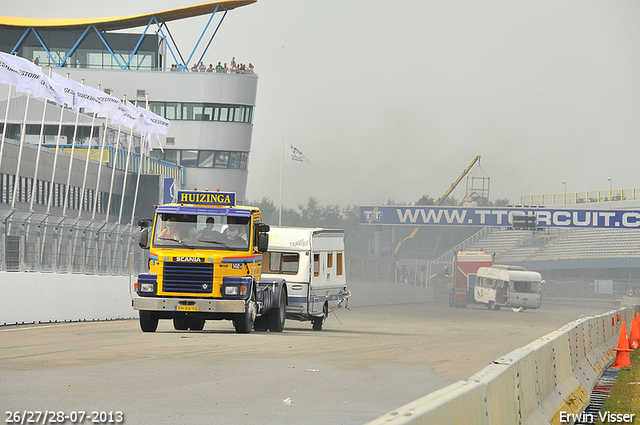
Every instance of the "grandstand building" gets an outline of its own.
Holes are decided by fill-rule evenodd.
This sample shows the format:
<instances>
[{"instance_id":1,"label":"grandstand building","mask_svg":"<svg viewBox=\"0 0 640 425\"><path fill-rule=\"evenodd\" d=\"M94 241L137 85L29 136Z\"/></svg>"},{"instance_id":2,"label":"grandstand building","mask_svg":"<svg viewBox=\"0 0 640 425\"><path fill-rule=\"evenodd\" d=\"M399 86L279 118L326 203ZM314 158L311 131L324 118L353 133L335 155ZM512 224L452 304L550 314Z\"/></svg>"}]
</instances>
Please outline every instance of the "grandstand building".
<instances>
[{"instance_id":1,"label":"grandstand building","mask_svg":"<svg viewBox=\"0 0 640 425\"><path fill-rule=\"evenodd\" d=\"M153 216L153 206L170 200L177 189L183 187L236 192L238 202L245 201L258 77L252 70L192 70L187 64L200 63L227 13L257 0L220 0L211 3L150 14L112 18L72 19L48 19L0 17L0 51L32 61L47 73L52 72L100 90L121 100L125 99L168 119L172 123L168 133L160 136L161 150L155 139L148 159L140 146L142 134L81 111L77 113L52 102L16 91L16 87L0 83L0 270L112 274L129 273L130 253L135 255L133 272L144 270L143 252L135 244L135 224L139 218ZM199 38L210 42L195 46L189 56L183 56L167 25L174 20L211 15Z\"/></svg>"},{"instance_id":2,"label":"grandstand building","mask_svg":"<svg viewBox=\"0 0 640 425\"><path fill-rule=\"evenodd\" d=\"M228 11L252 3L256 0L223 0L202 5L151 14L118 18L80 19L41 19L2 17L0 21L0 51L15 54L71 79L100 89L118 98L135 102L170 120L172 124L169 133L161 138L164 152L155 144L150 156L177 166L180 171L177 185L235 191L240 202L245 199L258 75L252 72L231 71L215 72L193 72L185 64L193 62L200 63L205 55L184 57L174 42L168 27L170 21L202 15L220 16L219 25ZM69 167L68 152L71 145L99 145L103 132L107 132L107 144L114 152L127 150L129 133L100 121L92 133L90 115L81 115L76 130L74 113L63 113L60 143L65 150L59 165L63 171ZM26 95L9 91L8 85L0 85L0 120L4 121L7 99L12 96L7 117L5 137L8 145L19 143ZM42 119L43 101L32 98L26 119L26 142L32 146L38 143ZM44 142L49 148L57 142L59 113L50 108L44 127ZM13 182L31 178L34 171L23 168L25 175L15 176L16 158L1 163L5 188ZM72 187L81 187L82 173L74 173ZM139 34L116 32L134 28L146 28ZM113 189L118 201L122 195L117 188L123 186L115 184ZM59 184L65 185L66 173L61 171ZM140 153L139 144L134 143L133 152ZM124 173L118 170L118 179L123 180ZM134 140L139 141L140 134L133 133ZM33 155L26 155L25 161L33 160ZM213 29L205 27L202 36ZM107 180L110 174L106 172L103 178ZM128 191L124 197L133 197ZM5 202L9 195L3 192Z\"/></svg>"}]
</instances>

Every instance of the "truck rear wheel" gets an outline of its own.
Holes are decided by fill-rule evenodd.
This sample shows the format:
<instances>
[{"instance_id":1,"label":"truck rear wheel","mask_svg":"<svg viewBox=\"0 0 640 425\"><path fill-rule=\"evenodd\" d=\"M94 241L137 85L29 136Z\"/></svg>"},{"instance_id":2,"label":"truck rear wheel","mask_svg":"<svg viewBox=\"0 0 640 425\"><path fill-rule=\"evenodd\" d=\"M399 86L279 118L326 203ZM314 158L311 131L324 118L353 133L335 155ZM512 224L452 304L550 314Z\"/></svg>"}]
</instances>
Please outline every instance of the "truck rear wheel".
<instances>
[{"instance_id":1,"label":"truck rear wheel","mask_svg":"<svg viewBox=\"0 0 640 425\"><path fill-rule=\"evenodd\" d=\"M280 291L280 296L279 307L276 309L271 309L267 314L267 323L269 331L274 332L282 332L284 328L286 317L286 293L284 287Z\"/></svg>"},{"instance_id":2,"label":"truck rear wheel","mask_svg":"<svg viewBox=\"0 0 640 425\"><path fill-rule=\"evenodd\" d=\"M257 307L255 301L255 296L253 291L250 298L247 302L246 309L245 313L239 314L233 320L234 327L237 333L251 333L256 317L256 311Z\"/></svg>"},{"instance_id":3,"label":"truck rear wheel","mask_svg":"<svg viewBox=\"0 0 640 425\"><path fill-rule=\"evenodd\" d=\"M159 320L158 315L154 312L150 311L140 310L139 313L139 319L141 330L144 332L155 332L158 326Z\"/></svg>"}]
</instances>

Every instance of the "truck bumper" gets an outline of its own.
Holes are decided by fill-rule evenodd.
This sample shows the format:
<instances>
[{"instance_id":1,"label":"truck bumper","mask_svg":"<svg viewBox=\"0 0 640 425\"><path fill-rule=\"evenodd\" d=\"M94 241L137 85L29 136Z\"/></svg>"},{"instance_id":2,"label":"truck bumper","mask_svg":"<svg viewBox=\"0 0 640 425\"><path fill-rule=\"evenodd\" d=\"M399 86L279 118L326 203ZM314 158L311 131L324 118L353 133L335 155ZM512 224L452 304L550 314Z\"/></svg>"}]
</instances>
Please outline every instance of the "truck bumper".
<instances>
[{"instance_id":1,"label":"truck bumper","mask_svg":"<svg viewBox=\"0 0 640 425\"><path fill-rule=\"evenodd\" d=\"M181 311L213 313L245 313L245 300L202 299L161 298L141 297L133 297L133 307L135 310L158 311L163 311L167 312L174 311Z\"/></svg>"}]
</instances>

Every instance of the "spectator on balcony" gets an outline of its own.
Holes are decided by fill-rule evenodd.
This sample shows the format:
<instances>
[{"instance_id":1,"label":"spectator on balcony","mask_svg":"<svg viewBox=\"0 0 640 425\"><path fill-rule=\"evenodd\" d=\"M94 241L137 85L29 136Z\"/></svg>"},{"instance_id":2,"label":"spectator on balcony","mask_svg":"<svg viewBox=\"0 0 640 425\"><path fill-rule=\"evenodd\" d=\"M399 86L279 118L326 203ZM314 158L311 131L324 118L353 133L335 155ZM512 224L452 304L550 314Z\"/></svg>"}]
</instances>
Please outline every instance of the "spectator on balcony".
<instances>
[{"instance_id":1,"label":"spectator on balcony","mask_svg":"<svg viewBox=\"0 0 640 425\"><path fill-rule=\"evenodd\" d=\"M208 72L214 72L213 64L210 64L208 68L205 70Z\"/></svg>"},{"instance_id":2,"label":"spectator on balcony","mask_svg":"<svg viewBox=\"0 0 640 425\"><path fill-rule=\"evenodd\" d=\"M218 62L218 63L215 68L217 73L222 73L223 71L224 70L222 64L221 66L221 62Z\"/></svg>"}]
</instances>

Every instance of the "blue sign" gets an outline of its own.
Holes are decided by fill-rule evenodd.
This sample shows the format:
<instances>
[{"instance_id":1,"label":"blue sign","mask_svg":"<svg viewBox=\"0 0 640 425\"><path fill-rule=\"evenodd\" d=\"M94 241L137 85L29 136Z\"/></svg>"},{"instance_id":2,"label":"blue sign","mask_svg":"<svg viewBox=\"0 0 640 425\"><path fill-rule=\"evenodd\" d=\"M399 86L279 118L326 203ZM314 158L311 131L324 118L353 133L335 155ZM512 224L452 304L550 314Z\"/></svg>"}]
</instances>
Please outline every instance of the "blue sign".
<instances>
[{"instance_id":1,"label":"blue sign","mask_svg":"<svg viewBox=\"0 0 640 425\"><path fill-rule=\"evenodd\" d=\"M537 217L537 228L563 227L570 228L640 228L640 211L620 210L597 210L575 209L537 208L479 207L446 207L424 206L407 207L399 206L361 206L360 211L360 224L369 225L450 226L471 226L512 227L513 215L527 215Z\"/></svg>"}]
</instances>

